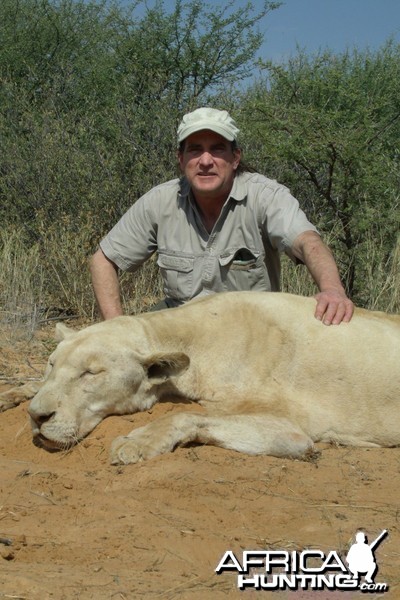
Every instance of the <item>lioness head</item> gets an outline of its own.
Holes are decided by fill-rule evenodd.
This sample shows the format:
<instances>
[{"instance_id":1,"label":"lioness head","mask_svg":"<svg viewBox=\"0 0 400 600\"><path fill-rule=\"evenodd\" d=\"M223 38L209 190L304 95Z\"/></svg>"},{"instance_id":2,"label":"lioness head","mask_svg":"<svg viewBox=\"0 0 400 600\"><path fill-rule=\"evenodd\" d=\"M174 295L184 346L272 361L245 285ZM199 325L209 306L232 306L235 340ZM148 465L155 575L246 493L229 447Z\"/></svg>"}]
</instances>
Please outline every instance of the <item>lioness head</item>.
<instances>
[{"instance_id":1,"label":"lioness head","mask_svg":"<svg viewBox=\"0 0 400 600\"><path fill-rule=\"evenodd\" d=\"M107 416L113 414L130 414L150 408L165 390L173 384L173 378L188 367L189 359L184 353L160 353L144 356L134 348L141 348L140 340L121 339L121 324L116 320L97 324L77 332L63 326L57 325L57 335L60 342L48 361L44 385L30 403L29 411L35 443L50 449L65 449L75 444L89 433Z\"/></svg>"}]
</instances>

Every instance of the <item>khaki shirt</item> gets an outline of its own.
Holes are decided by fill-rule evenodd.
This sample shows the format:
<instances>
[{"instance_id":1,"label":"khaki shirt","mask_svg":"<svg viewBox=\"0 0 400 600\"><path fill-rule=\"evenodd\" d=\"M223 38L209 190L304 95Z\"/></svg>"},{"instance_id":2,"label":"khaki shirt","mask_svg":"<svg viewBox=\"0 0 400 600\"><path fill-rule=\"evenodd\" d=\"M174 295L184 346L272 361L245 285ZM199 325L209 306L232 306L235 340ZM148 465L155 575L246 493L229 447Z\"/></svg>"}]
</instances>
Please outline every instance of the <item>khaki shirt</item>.
<instances>
[{"instance_id":1,"label":"khaki shirt","mask_svg":"<svg viewBox=\"0 0 400 600\"><path fill-rule=\"evenodd\" d=\"M293 259L290 248L297 236L305 231L316 231L300 208L297 200L292 196L287 188L259 174L246 172L236 176L231 192L211 233L206 230L190 190L190 186L185 178L169 181L152 189L135 203L101 242L100 246L105 255L121 269L134 271L156 251L164 283L164 292L171 304L177 305L197 296L211 293L234 290L278 291L280 287L280 267L279 252L285 252Z\"/></svg>"}]
</instances>

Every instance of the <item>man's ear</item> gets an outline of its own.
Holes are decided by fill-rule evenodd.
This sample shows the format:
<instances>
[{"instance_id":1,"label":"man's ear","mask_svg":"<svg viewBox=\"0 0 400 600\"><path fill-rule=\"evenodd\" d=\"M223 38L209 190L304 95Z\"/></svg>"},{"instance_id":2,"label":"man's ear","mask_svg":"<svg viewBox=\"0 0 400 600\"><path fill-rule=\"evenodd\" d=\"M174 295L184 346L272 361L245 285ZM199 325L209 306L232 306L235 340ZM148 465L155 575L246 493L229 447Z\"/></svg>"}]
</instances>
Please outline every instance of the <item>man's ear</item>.
<instances>
[{"instance_id":1,"label":"man's ear","mask_svg":"<svg viewBox=\"0 0 400 600\"><path fill-rule=\"evenodd\" d=\"M154 383L159 384L164 382L171 377L179 375L187 369L190 363L189 357L185 354L181 352L173 352L169 353L156 353L147 358L143 361L143 365L146 370L148 375L148 379Z\"/></svg>"},{"instance_id":2,"label":"man's ear","mask_svg":"<svg viewBox=\"0 0 400 600\"><path fill-rule=\"evenodd\" d=\"M184 171L184 166L183 151L180 149L178 149L177 152L177 160L179 164L180 169L183 174Z\"/></svg>"},{"instance_id":3,"label":"man's ear","mask_svg":"<svg viewBox=\"0 0 400 600\"><path fill-rule=\"evenodd\" d=\"M234 170L236 171L239 166L241 158L241 149L237 147L234 151L234 158L235 156L234 163Z\"/></svg>"},{"instance_id":4,"label":"man's ear","mask_svg":"<svg viewBox=\"0 0 400 600\"><path fill-rule=\"evenodd\" d=\"M66 325L62 323L58 323L56 324L55 333L55 341L60 342L77 332L73 329L66 326Z\"/></svg>"}]
</instances>

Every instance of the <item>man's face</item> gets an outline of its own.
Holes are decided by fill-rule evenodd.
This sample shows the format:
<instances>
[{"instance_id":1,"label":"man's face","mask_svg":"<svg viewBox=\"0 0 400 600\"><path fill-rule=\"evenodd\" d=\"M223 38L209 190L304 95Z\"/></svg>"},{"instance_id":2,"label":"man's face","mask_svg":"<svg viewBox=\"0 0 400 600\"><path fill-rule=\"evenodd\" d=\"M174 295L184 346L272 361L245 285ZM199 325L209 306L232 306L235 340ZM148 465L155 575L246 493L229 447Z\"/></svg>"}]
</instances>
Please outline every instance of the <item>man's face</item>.
<instances>
[{"instance_id":1,"label":"man's face","mask_svg":"<svg viewBox=\"0 0 400 600\"><path fill-rule=\"evenodd\" d=\"M179 161L181 169L190 183L194 195L197 200L204 199L218 199L225 200L228 196L232 187L236 169L240 160L240 149L233 151L230 142L218 134L207 129L190 135L185 141L184 150L179 153Z\"/></svg>"}]
</instances>

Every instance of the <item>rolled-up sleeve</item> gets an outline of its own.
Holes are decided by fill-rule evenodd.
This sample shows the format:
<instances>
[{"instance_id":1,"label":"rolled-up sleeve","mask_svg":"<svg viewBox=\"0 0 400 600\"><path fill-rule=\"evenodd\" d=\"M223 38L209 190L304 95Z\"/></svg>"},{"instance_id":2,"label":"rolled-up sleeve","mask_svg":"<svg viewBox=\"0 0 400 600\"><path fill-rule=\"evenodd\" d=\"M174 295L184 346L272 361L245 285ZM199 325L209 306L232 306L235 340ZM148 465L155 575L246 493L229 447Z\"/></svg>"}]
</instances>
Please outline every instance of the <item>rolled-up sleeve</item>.
<instances>
[{"instance_id":1,"label":"rolled-up sleeve","mask_svg":"<svg viewBox=\"0 0 400 600\"><path fill-rule=\"evenodd\" d=\"M266 186L262 194L268 196L267 201L261 203L262 209L262 226L265 234L268 238L273 248L281 252L284 252L291 256L291 248L295 239L302 233L306 231L313 231L318 232L314 225L308 220L305 214L300 207L297 199L292 196L288 188L279 184Z\"/></svg>"},{"instance_id":2,"label":"rolled-up sleeve","mask_svg":"<svg viewBox=\"0 0 400 600\"><path fill-rule=\"evenodd\" d=\"M118 266L123 271L129 270L134 271L156 251L157 247L157 223L159 208L159 198L157 193L153 190L139 199L122 217L109 233L104 237L100 243L100 247L106 256Z\"/></svg>"}]
</instances>

